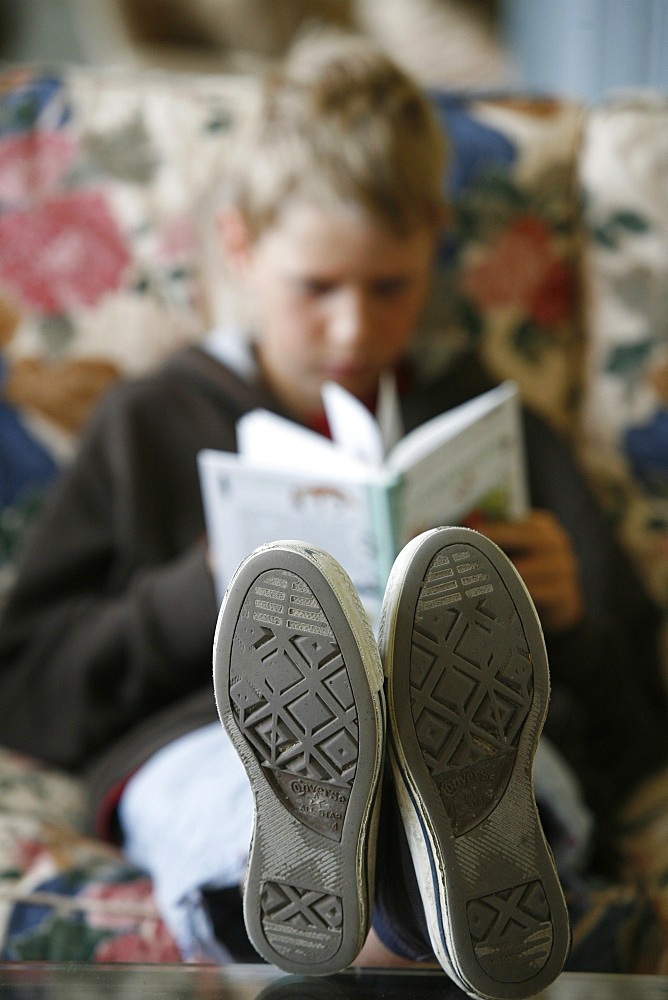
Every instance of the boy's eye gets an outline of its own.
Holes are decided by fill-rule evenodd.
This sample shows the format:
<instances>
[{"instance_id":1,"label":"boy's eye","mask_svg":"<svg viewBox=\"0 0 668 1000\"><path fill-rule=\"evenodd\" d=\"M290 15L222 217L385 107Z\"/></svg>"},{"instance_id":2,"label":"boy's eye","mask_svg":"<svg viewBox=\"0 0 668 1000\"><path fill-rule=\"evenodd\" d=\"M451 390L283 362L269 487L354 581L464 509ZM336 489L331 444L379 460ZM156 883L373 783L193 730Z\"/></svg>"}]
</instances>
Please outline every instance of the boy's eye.
<instances>
[{"instance_id":1,"label":"boy's eye","mask_svg":"<svg viewBox=\"0 0 668 1000\"><path fill-rule=\"evenodd\" d=\"M382 297L390 297L398 295L404 292L408 286L408 279L405 277L390 277L386 278L378 279L373 283L373 290L376 295Z\"/></svg>"},{"instance_id":2,"label":"boy's eye","mask_svg":"<svg viewBox=\"0 0 668 1000\"><path fill-rule=\"evenodd\" d=\"M308 296L316 297L325 295L332 291L335 287L335 283L326 279L312 278L307 278L299 281L299 288L302 293Z\"/></svg>"},{"instance_id":3,"label":"boy's eye","mask_svg":"<svg viewBox=\"0 0 668 1000\"><path fill-rule=\"evenodd\" d=\"M405 275L374 279L368 287L369 294L381 298L391 298L401 294L408 288L409 280ZM298 279L294 284L302 295L315 298L325 296L337 290L339 283L333 279L313 277Z\"/></svg>"}]
</instances>

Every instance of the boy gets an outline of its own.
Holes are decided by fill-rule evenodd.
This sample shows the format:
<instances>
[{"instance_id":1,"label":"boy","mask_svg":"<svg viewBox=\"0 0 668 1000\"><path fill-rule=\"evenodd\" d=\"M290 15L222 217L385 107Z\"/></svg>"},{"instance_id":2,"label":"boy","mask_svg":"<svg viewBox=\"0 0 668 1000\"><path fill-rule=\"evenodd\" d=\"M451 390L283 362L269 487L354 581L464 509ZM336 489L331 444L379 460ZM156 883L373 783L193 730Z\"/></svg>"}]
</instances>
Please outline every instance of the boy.
<instances>
[{"instance_id":1,"label":"boy","mask_svg":"<svg viewBox=\"0 0 668 1000\"><path fill-rule=\"evenodd\" d=\"M470 357L451 371L422 371L415 332L429 280L432 253L445 216L442 194L443 137L421 92L391 62L360 40L322 40L298 45L283 74L269 80L231 168L227 204L220 214L220 230L227 257L254 297L258 312L250 338L233 331L215 331L204 346L183 351L151 377L122 385L105 399L88 430L76 461L54 490L5 609L0 635L3 743L77 770L97 759L95 791L102 797L97 817L109 834L119 800L128 846L149 821L133 822L133 802L159 809L161 797L137 794L161 747L187 749L196 757L195 742L217 718L209 678L216 613L195 461L202 447L235 450L235 422L244 412L262 405L325 431L319 394L323 380L335 379L373 407L380 374L395 371L405 431L489 387L489 380ZM564 447L538 419L526 413L525 422L533 511L523 524L487 524L482 530L511 556L534 600L548 640L554 695L546 730L576 769L603 829L624 796L647 771L664 761L666 730L655 644L658 617L612 537ZM206 879L168 888L180 901L206 883ZM185 813L174 807L164 830L175 827ZM424 938L420 949L399 951L407 958L431 952ZM195 788L196 767L188 765L185 788Z\"/></svg>"}]
</instances>

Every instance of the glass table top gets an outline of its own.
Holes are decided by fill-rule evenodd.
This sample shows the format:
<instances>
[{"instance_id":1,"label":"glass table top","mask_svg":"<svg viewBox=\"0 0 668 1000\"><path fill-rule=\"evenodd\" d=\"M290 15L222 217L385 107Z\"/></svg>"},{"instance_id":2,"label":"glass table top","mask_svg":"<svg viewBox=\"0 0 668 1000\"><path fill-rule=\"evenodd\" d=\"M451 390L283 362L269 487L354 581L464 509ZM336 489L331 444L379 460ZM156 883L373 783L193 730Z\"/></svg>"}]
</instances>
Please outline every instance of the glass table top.
<instances>
[{"instance_id":1,"label":"glass table top","mask_svg":"<svg viewBox=\"0 0 668 1000\"><path fill-rule=\"evenodd\" d=\"M252 965L223 967L184 965L114 965L30 962L26 963L0 963L0 1000L396 1000L415 997L421 1000L461 1000L465 995L442 973L433 971L383 970L350 970L334 976L319 978L288 976L270 966ZM540 996L544 1000L668 1000L668 976L624 976L565 973Z\"/></svg>"}]
</instances>

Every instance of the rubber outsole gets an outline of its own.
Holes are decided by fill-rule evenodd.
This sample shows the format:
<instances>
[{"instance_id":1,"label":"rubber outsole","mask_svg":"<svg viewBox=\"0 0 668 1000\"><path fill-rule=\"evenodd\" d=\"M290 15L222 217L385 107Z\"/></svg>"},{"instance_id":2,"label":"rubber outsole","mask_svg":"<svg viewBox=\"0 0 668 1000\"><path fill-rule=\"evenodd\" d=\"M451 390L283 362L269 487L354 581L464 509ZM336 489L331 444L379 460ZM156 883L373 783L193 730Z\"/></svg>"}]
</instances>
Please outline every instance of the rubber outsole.
<instances>
[{"instance_id":1,"label":"rubber outsole","mask_svg":"<svg viewBox=\"0 0 668 1000\"><path fill-rule=\"evenodd\" d=\"M570 931L563 895L537 812L532 783L533 759L549 700L549 673L543 637L534 606L518 573L504 554L489 539L467 528L442 528L427 532L407 545L396 561L386 592L379 642L387 676L389 750L400 807L422 895L432 946L443 968L472 996L516 1000L536 994L557 977L569 953Z\"/></svg>"},{"instance_id":2,"label":"rubber outsole","mask_svg":"<svg viewBox=\"0 0 668 1000\"><path fill-rule=\"evenodd\" d=\"M288 972L324 975L344 969L355 959L367 935L372 907L377 801L384 746L384 713L382 669L371 628L353 587L338 564L320 549L288 542L263 546L241 565L227 592L220 612L214 645L214 687L220 718L248 773L255 799L255 821L244 896L244 915L248 934L257 951L269 962Z\"/></svg>"}]
</instances>

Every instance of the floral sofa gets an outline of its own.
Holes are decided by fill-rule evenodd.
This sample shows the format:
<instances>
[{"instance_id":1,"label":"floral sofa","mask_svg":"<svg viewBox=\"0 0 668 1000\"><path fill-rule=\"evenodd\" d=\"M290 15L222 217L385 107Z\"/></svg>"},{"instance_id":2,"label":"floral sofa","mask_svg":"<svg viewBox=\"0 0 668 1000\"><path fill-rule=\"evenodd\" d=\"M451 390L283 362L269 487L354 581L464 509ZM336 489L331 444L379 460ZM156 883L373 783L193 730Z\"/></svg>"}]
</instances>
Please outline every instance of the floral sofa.
<instances>
[{"instance_id":1,"label":"floral sofa","mask_svg":"<svg viewBox=\"0 0 668 1000\"><path fill-rule=\"evenodd\" d=\"M558 99L438 92L432 97L453 145L446 183L454 208L452 226L441 248L432 299L425 318L425 350L455 351L473 341L497 374L516 378L525 399L571 438L656 597L668 609L668 319L668 98L644 95L591 108ZM0 598L11 584L17 555L46 489L75 450L78 433L98 396L117 380L147 370L168 352L243 309L209 235L211 187L255 85L252 77L11 67L0 74ZM0 959L178 960L178 952L157 911L147 876L129 865L118 850L88 835L85 788L79 779L0 748ZM650 789L629 819L637 854L655 833L645 822L655 793Z\"/></svg>"}]
</instances>

